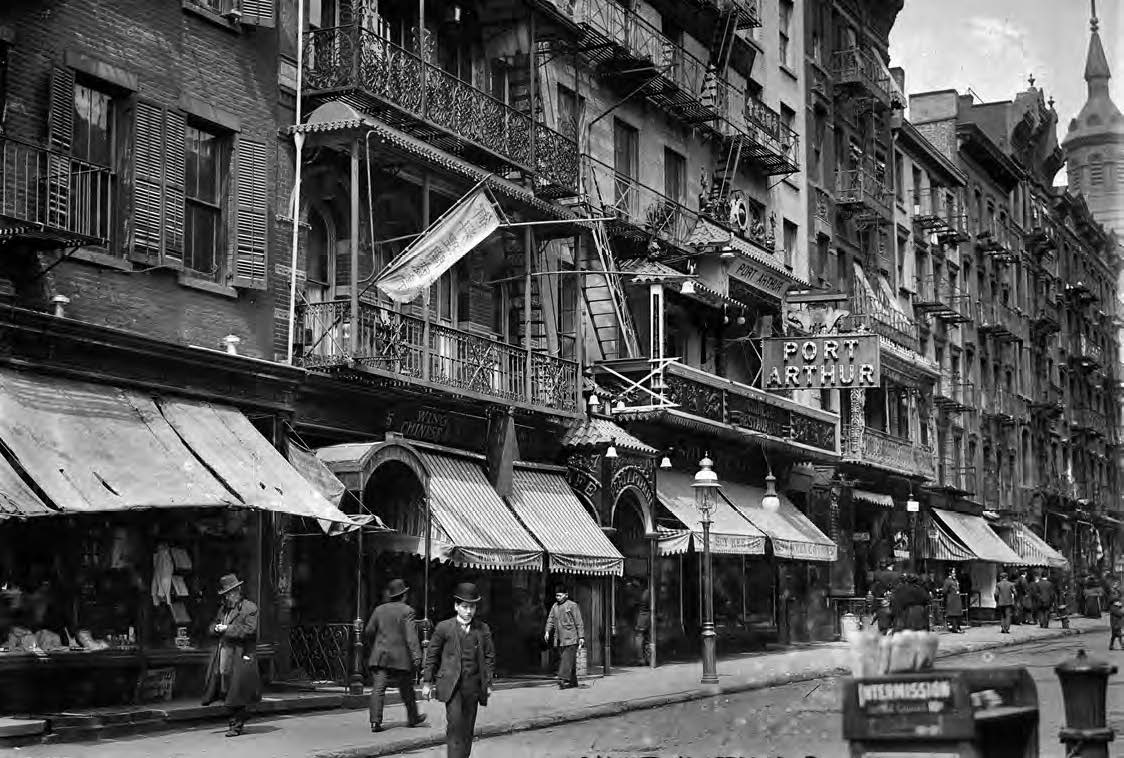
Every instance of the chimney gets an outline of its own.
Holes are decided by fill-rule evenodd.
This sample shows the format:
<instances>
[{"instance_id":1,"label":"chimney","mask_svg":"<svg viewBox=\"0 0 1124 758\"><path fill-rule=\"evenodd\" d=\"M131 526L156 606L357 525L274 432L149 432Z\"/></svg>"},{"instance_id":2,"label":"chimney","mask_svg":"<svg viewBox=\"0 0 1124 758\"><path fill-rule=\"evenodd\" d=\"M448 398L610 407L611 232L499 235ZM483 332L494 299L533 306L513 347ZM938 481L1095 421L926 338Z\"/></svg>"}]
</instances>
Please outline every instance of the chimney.
<instances>
[{"instance_id":1,"label":"chimney","mask_svg":"<svg viewBox=\"0 0 1124 758\"><path fill-rule=\"evenodd\" d=\"M221 340L225 344L227 353L233 355L238 355L237 346L241 340L237 335L228 335Z\"/></svg>"},{"instance_id":2,"label":"chimney","mask_svg":"<svg viewBox=\"0 0 1124 758\"><path fill-rule=\"evenodd\" d=\"M65 307L70 303L70 299L64 295L58 294L53 297L51 301L54 305L54 316L61 318L65 316Z\"/></svg>"}]
</instances>

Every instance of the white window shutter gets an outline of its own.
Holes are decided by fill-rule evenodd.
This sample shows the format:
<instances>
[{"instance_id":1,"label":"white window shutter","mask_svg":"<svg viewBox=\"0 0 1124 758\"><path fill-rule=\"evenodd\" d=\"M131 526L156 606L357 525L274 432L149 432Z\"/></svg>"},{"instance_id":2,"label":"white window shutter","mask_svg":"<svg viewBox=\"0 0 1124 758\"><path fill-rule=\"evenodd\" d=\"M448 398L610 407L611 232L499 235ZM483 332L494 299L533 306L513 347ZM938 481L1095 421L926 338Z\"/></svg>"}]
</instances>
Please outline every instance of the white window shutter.
<instances>
[{"instance_id":1,"label":"white window shutter","mask_svg":"<svg viewBox=\"0 0 1124 758\"><path fill-rule=\"evenodd\" d=\"M164 112L162 108L145 102L137 102L134 110L132 203L131 226L128 244L130 258L141 263L154 264L159 263L162 246L163 186L164 154L163 146L164 134Z\"/></svg>"},{"instance_id":2,"label":"white window shutter","mask_svg":"<svg viewBox=\"0 0 1124 758\"><path fill-rule=\"evenodd\" d=\"M52 152L48 156L47 175L47 223L61 229L69 229L70 213L70 161L68 157L72 148L75 75L70 68L54 67L51 74L49 97L48 146Z\"/></svg>"},{"instance_id":3,"label":"white window shutter","mask_svg":"<svg viewBox=\"0 0 1124 758\"><path fill-rule=\"evenodd\" d=\"M267 146L263 143L239 138L236 150L237 177L236 194L236 223L234 261L234 287L265 289L267 285L266 268L266 251L268 232L268 173Z\"/></svg>"},{"instance_id":4,"label":"white window shutter","mask_svg":"<svg viewBox=\"0 0 1124 758\"><path fill-rule=\"evenodd\" d=\"M270 28L275 27L275 0L241 0L241 9L242 16L240 20L241 24Z\"/></svg>"}]
</instances>

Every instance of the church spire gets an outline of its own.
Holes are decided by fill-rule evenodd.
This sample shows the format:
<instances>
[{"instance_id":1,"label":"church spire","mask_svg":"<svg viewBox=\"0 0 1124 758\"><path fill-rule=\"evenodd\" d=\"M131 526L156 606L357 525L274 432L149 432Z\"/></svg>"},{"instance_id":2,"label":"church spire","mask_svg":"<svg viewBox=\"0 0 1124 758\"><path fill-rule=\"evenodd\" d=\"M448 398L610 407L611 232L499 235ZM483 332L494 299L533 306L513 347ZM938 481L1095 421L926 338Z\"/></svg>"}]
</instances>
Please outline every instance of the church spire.
<instances>
[{"instance_id":1,"label":"church spire","mask_svg":"<svg viewBox=\"0 0 1124 758\"><path fill-rule=\"evenodd\" d=\"M1090 96L1096 91L1102 90L1107 92L1108 80L1111 76L1110 70L1099 34L1099 22L1096 11L1096 0L1091 0L1091 6L1092 12L1090 25L1091 35L1084 76L1089 88Z\"/></svg>"}]
</instances>

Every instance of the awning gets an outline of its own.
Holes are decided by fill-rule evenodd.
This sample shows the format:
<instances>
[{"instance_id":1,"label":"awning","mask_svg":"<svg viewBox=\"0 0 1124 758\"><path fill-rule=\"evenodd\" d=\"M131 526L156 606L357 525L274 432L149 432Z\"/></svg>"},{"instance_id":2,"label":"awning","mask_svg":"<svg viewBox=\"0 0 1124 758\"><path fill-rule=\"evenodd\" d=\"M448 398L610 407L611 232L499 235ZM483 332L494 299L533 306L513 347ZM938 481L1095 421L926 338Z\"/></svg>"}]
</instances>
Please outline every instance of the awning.
<instances>
[{"instance_id":1,"label":"awning","mask_svg":"<svg viewBox=\"0 0 1124 758\"><path fill-rule=\"evenodd\" d=\"M691 544L683 535L690 535L696 539L695 550L701 550L703 533L700 521L700 515L696 507L691 475L673 470L660 470L657 476L657 496L661 503L685 526L685 530L670 530L663 533L679 535L674 539L669 540L659 539L658 550L662 555L671 555L685 553ZM765 551L765 534L732 507L720 499L711 517L710 536L710 548L713 553L750 555L763 555Z\"/></svg>"},{"instance_id":2,"label":"awning","mask_svg":"<svg viewBox=\"0 0 1124 758\"><path fill-rule=\"evenodd\" d=\"M65 513L101 512L148 508L234 506L242 503L221 485L198 460L161 413L152 397L137 391L10 370L0 368L0 437L13 457L59 511Z\"/></svg>"},{"instance_id":3,"label":"awning","mask_svg":"<svg viewBox=\"0 0 1124 758\"><path fill-rule=\"evenodd\" d=\"M1024 561L1028 566L1060 568L1068 567L1069 562L1063 555L1023 524L1015 523L1009 526L1000 527L1000 534L1005 543L1013 549Z\"/></svg>"},{"instance_id":4,"label":"awning","mask_svg":"<svg viewBox=\"0 0 1124 758\"><path fill-rule=\"evenodd\" d=\"M974 556L970 560L986 561L1006 565L1024 565L1025 561L1008 546L990 527L981 517L933 508L933 513L957 538Z\"/></svg>"},{"instance_id":5,"label":"awning","mask_svg":"<svg viewBox=\"0 0 1124 758\"><path fill-rule=\"evenodd\" d=\"M550 571L562 573L623 576L624 559L586 510L570 488L563 474L517 467L513 471L513 494L507 501L521 521L547 551Z\"/></svg>"},{"instance_id":6,"label":"awning","mask_svg":"<svg viewBox=\"0 0 1124 758\"><path fill-rule=\"evenodd\" d=\"M286 447L286 458L301 476L305 479L328 501L341 509L346 487L324 462L319 459L314 452L304 449L296 442L290 438ZM348 514L351 524L321 521L320 526L330 534L336 535L352 531L362 527L384 531L388 529L376 515L369 513Z\"/></svg>"},{"instance_id":7,"label":"awning","mask_svg":"<svg viewBox=\"0 0 1124 758\"><path fill-rule=\"evenodd\" d=\"M258 432L245 415L236 409L207 402L176 399L163 399L157 402L164 417L210 471L241 499L242 504L256 509L312 518L324 522L351 525L351 519L328 500L294 468L276 448Z\"/></svg>"},{"instance_id":8,"label":"awning","mask_svg":"<svg viewBox=\"0 0 1124 758\"><path fill-rule=\"evenodd\" d=\"M936 518L931 515L925 518L925 526L922 534L919 557L928 559L953 562L961 562L977 560L976 556L967 548L963 546L948 528Z\"/></svg>"},{"instance_id":9,"label":"awning","mask_svg":"<svg viewBox=\"0 0 1124 758\"><path fill-rule=\"evenodd\" d=\"M739 483L723 482L721 495L770 539L776 557L798 560L830 562L837 559L837 545L817 527L783 495L779 495L780 507L775 511L767 510L760 505L765 493L765 489Z\"/></svg>"},{"instance_id":10,"label":"awning","mask_svg":"<svg viewBox=\"0 0 1124 758\"><path fill-rule=\"evenodd\" d=\"M505 504L488 480L480 464L472 459L420 450L419 455L429 474L429 501L432 511L433 529L430 542L438 544L444 543L442 551L432 550L434 557L443 557L457 565L482 569L542 570L542 550Z\"/></svg>"},{"instance_id":11,"label":"awning","mask_svg":"<svg viewBox=\"0 0 1124 758\"><path fill-rule=\"evenodd\" d=\"M19 518L47 515L56 512L47 506L42 501L21 478L6 459L0 456L0 521L14 516Z\"/></svg>"},{"instance_id":12,"label":"awning","mask_svg":"<svg viewBox=\"0 0 1124 758\"><path fill-rule=\"evenodd\" d=\"M860 489L852 489L852 499L873 505L890 509L894 508L894 502L891 496L885 494L872 492Z\"/></svg>"}]
</instances>

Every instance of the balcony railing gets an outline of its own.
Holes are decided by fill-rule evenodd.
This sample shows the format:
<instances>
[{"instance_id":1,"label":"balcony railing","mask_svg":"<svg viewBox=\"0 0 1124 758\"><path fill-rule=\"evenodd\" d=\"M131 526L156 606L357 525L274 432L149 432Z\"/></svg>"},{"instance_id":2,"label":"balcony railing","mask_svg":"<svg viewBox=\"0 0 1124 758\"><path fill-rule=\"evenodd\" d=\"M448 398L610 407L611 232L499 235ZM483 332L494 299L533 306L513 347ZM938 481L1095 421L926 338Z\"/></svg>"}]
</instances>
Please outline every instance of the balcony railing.
<instances>
[{"instance_id":1,"label":"balcony railing","mask_svg":"<svg viewBox=\"0 0 1124 758\"><path fill-rule=\"evenodd\" d=\"M937 482L933 487L966 494L971 494L977 491L977 483L976 468L972 466L964 466L954 459L945 458L940 461Z\"/></svg>"},{"instance_id":2,"label":"balcony railing","mask_svg":"<svg viewBox=\"0 0 1124 758\"><path fill-rule=\"evenodd\" d=\"M961 239L966 237L966 217L957 195L944 188L938 187L913 193L913 209L912 220L915 227L927 234L935 234L941 240L954 237Z\"/></svg>"},{"instance_id":3,"label":"balcony railing","mask_svg":"<svg viewBox=\"0 0 1124 758\"><path fill-rule=\"evenodd\" d=\"M1026 414L1025 403L1018 395L1004 388L998 387L992 387L984 391L984 410L985 414L995 417L1003 423L1010 423L1024 418Z\"/></svg>"},{"instance_id":4,"label":"balcony railing","mask_svg":"<svg viewBox=\"0 0 1124 758\"><path fill-rule=\"evenodd\" d=\"M482 399L495 399L536 410L572 414L578 409L579 380L577 363L455 329L369 303L361 303L358 324L353 323L349 301L335 301L302 306L303 343L300 347L300 365L312 370L336 370L351 368L432 389L437 388ZM354 355L350 353L350 329L358 328L358 346Z\"/></svg>"},{"instance_id":5,"label":"balcony railing","mask_svg":"<svg viewBox=\"0 0 1124 758\"><path fill-rule=\"evenodd\" d=\"M836 173L836 205L850 213L862 216L878 216L884 218L890 215L891 193L884 182L874 172L863 168L853 168L851 169L839 169Z\"/></svg>"},{"instance_id":6,"label":"balcony railing","mask_svg":"<svg viewBox=\"0 0 1124 758\"><path fill-rule=\"evenodd\" d=\"M741 152L743 159L750 161L768 175L793 173L800 170L800 136L784 123L778 113L755 97L747 97L744 112L744 123L735 125L744 128L743 134L725 134L724 136L741 140Z\"/></svg>"},{"instance_id":7,"label":"balcony railing","mask_svg":"<svg viewBox=\"0 0 1124 758\"><path fill-rule=\"evenodd\" d=\"M92 164L25 142L0 136L0 240L11 237L33 237L67 246L104 243L111 236L115 207L116 177L110 169Z\"/></svg>"},{"instance_id":8,"label":"balcony railing","mask_svg":"<svg viewBox=\"0 0 1124 758\"><path fill-rule=\"evenodd\" d=\"M1103 438L1108 435L1108 423L1105 414L1092 408L1084 407L1079 407L1073 411L1071 419L1071 426L1078 430L1097 435Z\"/></svg>"},{"instance_id":9,"label":"balcony railing","mask_svg":"<svg viewBox=\"0 0 1124 758\"><path fill-rule=\"evenodd\" d=\"M1086 335L1080 335L1078 342L1079 354L1072 356L1078 360L1087 367L1098 367L1104 365L1104 349L1099 345L1095 343Z\"/></svg>"},{"instance_id":10,"label":"balcony railing","mask_svg":"<svg viewBox=\"0 0 1124 758\"><path fill-rule=\"evenodd\" d=\"M1001 343L1023 341L1027 338L1026 319L1022 314L1006 305L982 297L977 306L977 325L981 334L989 334Z\"/></svg>"},{"instance_id":11,"label":"balcony railing","mask_svg":"<svg viewBox=\"0 0 1124 758\"><path fill-rule=\"evenodd\" d=\"M960 413L977 409L979 405L978 393L974 383L963 381L958 375L940 377L934 389L934 402L939 408L947 413Z\"/></svg>"},{"instance_id":12,"label":"balcony railing","mask_svg":"<svg viewBox=\"0 0 1124 758\"><path fill-rule=\"evenodd\" d=\"M897 90L891 85L889 73L872 54L861 48L854 47L836 51L832 58L832 70L836 88L854 90L872 99L883 107L901 107L903 103L895 102Z\"/></svg>"},{"instance_id":13,"label":"balcony railing","mask_svg":"<svg viewBox=\"0 0 1124 758\"><path fill-rule=\"evenodd\" d=\"M589 156L583 156L585 183L584 190L598 215L614 218L607 225L611 235L645 243L654 237L681 249L686 249L686 241L697 223L699 214L678 202L601 162Z\"/></svg>"},{"instance_id":14,"label":"balcony railing","mask_svg":"<svg viewBox=\"0 0 1124 758\"><path fill-rule=\"evenodd\" d=\"M1018 509L1017 494L1010 477L1005 477L990 467L985 469L982 478L980 496L985 508L1000 512L1010 512Z\"/></svg>"},{"instance_id":15,"label":"balcony railing","mask_svg":"<svg viewBox=\"0 0 1124 758\"><path fill-rule=\"evenodd\" d=\"M715 74L706 63L663 34L639 14L614 0L576 0L573 17L583 31L579 44L584 55L614 79L640 83L638 90L634 85L626 86L689 125L716 120L724 109L729 85Z\"/></svg>"},{"instance_id":16,"label":"balcony railing","mask_svg":"<svg viewBox=\"0 0 1124 758\"><path fill-rule=\"evenodd\" d=\"M1018 256L1021 249L1021 234L1008 222L1004 222L998 219L979 220L976 235L976 247L980 252L984 252L994 257L997 261L1005 263L1013 262Z\"/></svg>"},{"instance_id":17,"label":"balcony railing","mask_svg":"<svg viewBox=\"0 0 1124 758\"><path fill-rule=\"evenodd\" d=\"M1055 303L1049 299L1034 310L1031 319L1031 326L1038 334L1049 334L1058 331L1060 328L1058 309Z\"/></svg>"},{"instance_id":18,"label":"balcony railing","mask_svg":"<svg viewBox=\"0 0 1124 758\"><path fill-rule=\"evenodd\" d=\"M933 480L935 474L933 451L929 446L896 436L865 426L856 438L856 430L846 425L842 432L845 449L844 458L852 462L869 464L888 469L910 476Z\"/></svg>"},{"instance_id":19,"label":"balcony railing","mask_svg":"<svg viewBox=\"0 0 1124 758\"><path fill-rule=\"evenodd\" d=\"M729 427L730 432L763 435L796 443L832 456L839 453L839 418L837 414L812 408L754 387L674 362L652 375L653 364L645 359L599 362L594 368L598 383L606 387L619 382L618 374L631 381L643 381L648 389L672 403L677 414L685 414ZM646 404L651 402L651 395L641 390L622 385L626 403Z\"/></svg>"},{"instance_id":20,"label":"balcony railing","mask_svg":"<svg viewBox=\"0 0 1124 758\"><path fill-rule=\"evenodd\" d=\"M857 330L861 327L913 352L919 352L919 341L916 322L906 315L868 295L852 297L850 301L850 315L845 318L844 328L849 331Z\"/></svg>"},{"instance_id":21,"label":"balcony railing","mask_svg":"<svg viewBox=\"0 0 1124 758\"><path fill-rule=\"evenodd\" d=\"M914 309L920 314L930 315L950 324L966 323L973 320L971 310L971 299L969 295L952 286L948 281L936 280L932 277L917 278L916 289L913 301Z\"/></svg>"},{"instance_id":22,"label":"balcony railing","mask_svg":"<svg viewBox=\"0 0 1124 758\"><path fill-rule=\"evenodd\" d=\"M578 187L579 159L577 141L535 121L532 117L372 32L355 25L313 30L306 35L304 74L305 94L314 100L344 99L437 147L465 156L483 167L507 173L515 170L535 173L537 190L544 195L558 196L576 193Z\"/></svg>"}]
</instances>

